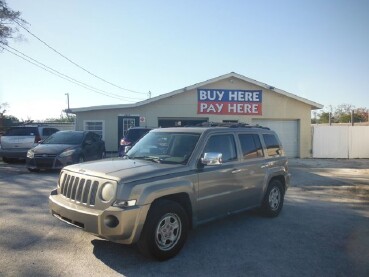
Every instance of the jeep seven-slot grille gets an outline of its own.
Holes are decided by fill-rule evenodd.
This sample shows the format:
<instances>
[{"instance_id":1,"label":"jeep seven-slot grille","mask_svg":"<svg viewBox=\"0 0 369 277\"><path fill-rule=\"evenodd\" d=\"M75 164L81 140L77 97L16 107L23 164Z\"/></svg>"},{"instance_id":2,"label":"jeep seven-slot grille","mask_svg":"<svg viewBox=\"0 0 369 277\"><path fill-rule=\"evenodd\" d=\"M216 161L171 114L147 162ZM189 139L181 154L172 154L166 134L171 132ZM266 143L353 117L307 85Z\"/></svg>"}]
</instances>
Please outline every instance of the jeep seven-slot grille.
<instances>
[{"instance_id":1,"label":"jeep seven-slot grille","mask_svg":"<svg viewBox=\"0 0 369 277\"><path fill-rule=\"evenodd\" d=\"M70 199L87 205L94 206L97 192L99 184L100 182L87 179L69 175L70 174L65 174L65 175L60 185L61 190L61 194Z\"/></svg>"}]
</instances>

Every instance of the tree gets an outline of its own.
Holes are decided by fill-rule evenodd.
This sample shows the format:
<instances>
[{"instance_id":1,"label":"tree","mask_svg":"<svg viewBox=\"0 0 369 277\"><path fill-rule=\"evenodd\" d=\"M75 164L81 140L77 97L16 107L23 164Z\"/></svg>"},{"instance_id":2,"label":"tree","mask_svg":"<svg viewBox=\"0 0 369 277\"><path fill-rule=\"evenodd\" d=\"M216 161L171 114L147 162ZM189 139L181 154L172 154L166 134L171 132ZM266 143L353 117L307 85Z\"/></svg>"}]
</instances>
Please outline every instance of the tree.
<instances>
[{"instance_id":1,"label":"tree","mask_svg":"<svg viewBox=\"0 0 369 277\"><path fill-rule=\"evenodd\" d=\"M21 18L21 14L19 11L15 11L9 8L5 0L0 0L0 44L8 45L8 40L11 39L20 38L21 36L19 33L18 25L22 24L28 24L25 20ZM17 36L13 35L17 34Z\"/></svg>"},{"instance_id":2,"label":"tree","mask_svg":"<svg viewBox=\"0 0 369 277\"><path fill-rule=\"evenodd\" d=\"M332 123L349 123L353 120L354 123L363 122L368 122L368 112L369 112L368 108L355 108L355 106L350 104L342 104L334 108L330 105L330 112L322 111L318 113L314 113L314 118L310 121L314 124L322 124L331 122ZM328 120L330 116L330 121Z\"/></svg>"},{"instance_id":3,"label":"tree","mask_svg":"<svg viewBox=\"0 0 369 277\"><path fill-rule=\"evenodd\" d=\"M74 115L63 116L63 113L62 115L61 113L60 118L48 118L44 121L47 122L52 122L67 123L71 123L75 122L75 120L76 116Z\"/></svg>"}]
</instances>

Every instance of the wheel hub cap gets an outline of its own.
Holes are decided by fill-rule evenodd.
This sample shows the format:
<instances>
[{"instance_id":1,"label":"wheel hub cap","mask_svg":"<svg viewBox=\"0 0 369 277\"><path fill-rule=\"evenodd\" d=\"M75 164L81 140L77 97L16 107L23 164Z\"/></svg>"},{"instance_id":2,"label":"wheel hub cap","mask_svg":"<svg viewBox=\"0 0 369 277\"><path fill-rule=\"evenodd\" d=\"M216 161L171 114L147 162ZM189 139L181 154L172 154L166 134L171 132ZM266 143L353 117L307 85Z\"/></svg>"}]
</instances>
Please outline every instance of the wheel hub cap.
<instances>
[{"instance_id":1,"label":"wheel hub cap","mask_svg":"<svg viewBox=\"0 0 369 277\"><path fill-rule=\"evenodd\" d=\"M182 230L181 222L179 218L176 214L169 213L165 215L164 215L157 226L155 235L155 239L156 243L159 248L159 249L167 251L173 248L177 243L181 235L181 228Z\"/></svg>"}]
</instances>

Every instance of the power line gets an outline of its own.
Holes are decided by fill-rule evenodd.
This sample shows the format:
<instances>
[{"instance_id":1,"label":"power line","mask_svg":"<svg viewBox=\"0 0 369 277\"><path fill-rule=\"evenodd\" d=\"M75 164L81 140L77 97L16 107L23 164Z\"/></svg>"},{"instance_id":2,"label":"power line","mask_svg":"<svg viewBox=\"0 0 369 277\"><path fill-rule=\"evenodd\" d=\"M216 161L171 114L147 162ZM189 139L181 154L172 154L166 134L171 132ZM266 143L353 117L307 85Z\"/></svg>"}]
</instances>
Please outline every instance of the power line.
<instances>
[{"instance_id":1,"label":"power line","mask_svg":"<svg viewBox=\"0 0 369 277\"><path fill-rule=\"evenodd\" d=\"M120 95L110 93L100 89L96 88L85 83L79 81L50 67L32 58L10 46L0 43L4 46L1 46L3 50L5 50L14 55L28 62L29 63L34 65L56 76L63 79L80 86L84 88L99 94L113 98L122 100L127 99L144 100L141 98L135 98L119 96ZM4 47L8 47L14 51L12 51ZM20 53L22 55L20 55L16 53ZM20 56L23 55L24 57Z\"/></svg>"},{"instance_id":2,"label":"power line","mask_svg":"<svg viewBox=\"0 0 369 277\"><path fill-rule=\"evenodd\" d=\"M52 47L44 41L42 40L21 24L18 21L14 20L14 22L27 32L38 40L50 49L68 61L82 70L86 72L92 76L119 89L134 93L142 94L146 94L148 93L140 92L136 91L125 88L122 87L106 80L103 78L98 76L81 66L70 59Z\"/></svg>"}]
</instances>

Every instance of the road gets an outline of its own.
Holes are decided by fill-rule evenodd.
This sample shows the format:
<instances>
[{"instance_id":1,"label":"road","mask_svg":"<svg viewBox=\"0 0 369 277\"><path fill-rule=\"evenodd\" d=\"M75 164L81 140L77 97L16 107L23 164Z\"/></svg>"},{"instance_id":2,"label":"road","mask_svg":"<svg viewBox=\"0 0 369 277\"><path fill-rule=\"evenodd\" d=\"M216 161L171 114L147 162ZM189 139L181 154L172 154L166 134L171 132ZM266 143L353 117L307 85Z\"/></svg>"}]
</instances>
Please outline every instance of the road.
<instances>
[{"instance_id":1,"label":"road","mask_svg":"<svg viewBox=\"0 0 369 277\"><path fill-rule=\"evenodd\" d=\"M56 186L58 172L29 173L23 164L8 165L0 162L0 276L203 276L369 276L369 160L290 160L290 170L293 175L292 187L287 191L285 205L279 217L272 219L262 217L255 211L243 213L201 226L191 231L187 243L178 256L166 262L157 262L141 256L136 247L120 245L105 241L59 221L51 216L48 210L48 194Z\"/></svg>"}]
</instances>

